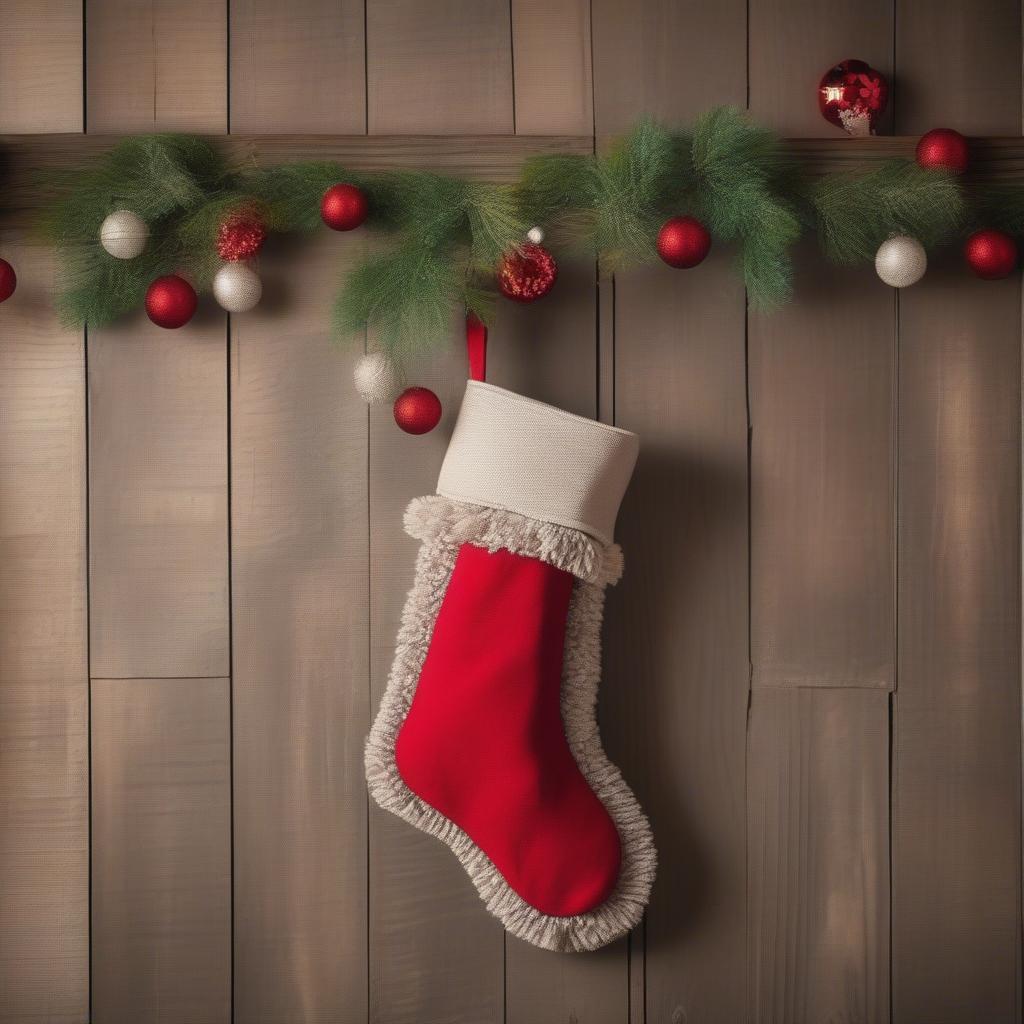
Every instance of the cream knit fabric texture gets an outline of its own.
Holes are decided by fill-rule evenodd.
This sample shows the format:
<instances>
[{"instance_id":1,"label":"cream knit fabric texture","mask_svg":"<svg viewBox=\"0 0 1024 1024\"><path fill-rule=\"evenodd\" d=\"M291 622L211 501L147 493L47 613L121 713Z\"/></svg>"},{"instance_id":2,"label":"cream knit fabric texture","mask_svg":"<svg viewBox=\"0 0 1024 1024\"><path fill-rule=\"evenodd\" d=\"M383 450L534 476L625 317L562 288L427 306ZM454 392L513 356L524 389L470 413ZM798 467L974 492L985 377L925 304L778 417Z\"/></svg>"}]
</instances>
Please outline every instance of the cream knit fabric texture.
<instances>
[{"instance_id":1,"label":"cream knit fabric texture","mask_svg":"<svg viewBox=\"0 0 1024 1024\"><path fill-rule=\"evenodd\" d=\"M629 431L591 420L483 382L469 381L438 483L437 493L451 499L506 510L537 521L556 524L580 531L604 544L611 544L618 509L634 468L638 451L638 437Z\"/></svg>"}]
</instances>

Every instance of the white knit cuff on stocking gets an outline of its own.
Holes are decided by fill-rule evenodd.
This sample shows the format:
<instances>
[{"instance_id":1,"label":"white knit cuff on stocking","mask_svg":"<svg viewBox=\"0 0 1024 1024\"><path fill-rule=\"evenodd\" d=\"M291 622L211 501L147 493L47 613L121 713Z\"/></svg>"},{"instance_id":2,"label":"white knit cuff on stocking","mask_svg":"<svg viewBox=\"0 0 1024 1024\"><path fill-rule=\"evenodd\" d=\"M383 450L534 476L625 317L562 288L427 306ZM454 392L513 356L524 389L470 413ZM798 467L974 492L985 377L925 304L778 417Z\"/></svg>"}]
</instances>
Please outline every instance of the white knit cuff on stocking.
<instances>
[{"instance_id":1,"label":"white knit cuff on stocking","mask_svg":"<svg viewBox=\"0 0 1024 1024\"><path fill-rule=\"evenodd\" d=\"M542 522L552 523L578 530L605 544L611 544L619 506L633 471L638 451L638 437L629 431L591 420L482 382L469 381L440 476L436 493L454 500L508 511Z\"/></svg>"}]
</instances>

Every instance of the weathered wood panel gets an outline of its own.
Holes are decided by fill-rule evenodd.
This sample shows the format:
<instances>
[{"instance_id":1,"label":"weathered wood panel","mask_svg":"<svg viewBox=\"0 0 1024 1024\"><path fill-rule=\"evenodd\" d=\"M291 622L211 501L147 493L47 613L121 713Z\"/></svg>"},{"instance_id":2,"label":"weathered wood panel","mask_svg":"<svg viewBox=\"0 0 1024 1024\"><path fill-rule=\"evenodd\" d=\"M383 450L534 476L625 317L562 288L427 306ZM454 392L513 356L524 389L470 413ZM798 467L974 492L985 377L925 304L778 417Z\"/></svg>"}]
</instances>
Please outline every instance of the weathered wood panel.
<instances>
[{"instance_id":1,"label":"weathered wood panel","mask_svg":"<svg viewBox=\"0 0 1024 1024\"><path fill-rule=\"evenodd\" d=\"M161 330L139 313L111 328L89 333L91 670L95 677L223 676L228 672L226 320L208 298L194 321L180 333ZM208 4L134 3L106 0L88 6L88 130L224 130L226 9Z\"/></svg>"},{"instance_id":2,"label":"weathered wood panel","mask_svg":"<svg viewBox=\"0 0 1024 1024\"><path fill-rule=\"evenodd\" d=\"M226 378L222 316L211 311L196 315L199 321L174 337L150 324L141 313L107 329L89 332L91 631L92 675L110 677L187 675L215 677L228 669Z\"/></svg>"},{"instance_id":3,"label":"weathered wood panel","mask_svg":"<svg viewBox=\"0 0 1024 1024\"><path fill-rule=\"evenodd\" d=\"M886 75L897 88L895 95L902 106L907 85L902 76L897 84L892 79L892 48L895 7L893 0L874 0L858 6L855 17L837 17L835 9L822 0L752 0L750 7L750 77L749 108L752 114L785 135L839 137L845 134L824 120L818 108L816 88L823 74L835 63L852 56L863 60ZM884 134L891 132L893 102L878 123L877 130ZM949 124L948 111L936 123Z\"/></svg>"},{"instance_id":4,"label":"weathered wood panel","mask_svg":"<svg viewBox=\"0 0 1024 1024\"><path fill-rule=\"evenodd\" d=\"M493 1024L504 1017L504 934L498 922L487 914L463 869L445 846L375 807L370 812L369 877L370 1017L389 1024L421 1024L422 1020ZM371 0L367 8L367 71L370 132L510 132L513 125L509 10L507 4L461 0L438 8L403 0ZM370 407L369 513L371 573L369 589L371 631L370 650L372 706L375 712L387 682L401 610L411 580L417 545L401 531L402 514L411 496L432 493L467 375L461 318L452 320L451 346L409 366L410 381L434 389L446 411L439 428L418 438L397 430L389 407Z\"/></svg>"},{"instance_id":5,"label":"weathered wood panel","mask_svg":"<svg viewBox=\"0 0 1024 1024\"><path fill-rule=\"evenodd\" d=\"M196 131L220 132L225 129L227 104L227 5L209 0L95 0L84 5L86 20L86 68L87 130L91 132Z\"/></svg>"},{"instance_id":6,"label":"weathered wood panel","mask_svg":"<svg viewBox=\"0 0 1024 1024\"><path fill-rule=\"evenodd\" d=\"M751 652L753 685L893 686L895 667L894 433L895 313L893 294L867 267L854 270L829 265L812 242L801 248L794 281L799 301L768 313L752 312L749 326L751 434ZM826 7L789 0L756 0L751 5L751 60L750 105L753 113L778 130L801 134L830 134L832 130L817 113L813 87L825 67L846 54L848 27ZM855 20L854 38L887 69L892 37L891 0L872 0ZM803 103L794 92L803 82Z\"/></svg>"},{"instance_id":7,"label":"weathered wood panel","mask_svg":"<svg viewBox=\"0 0 1024 1024\"><path fill-rule=\"evenodd\" d=\"M361 749L369 724L367 470L367 410L350 385L357 350L332 347L328 334L329 309L345 267L362 252L362 237L326 231L313 241L270 243L259 264L266 291L257 314L231 317L230 383L231 413L235 906L235 1024L275 1024L286 1021L363 1024L367 1019L367 805ZM266 132L295 127L354 132L365 128L362 7L303 1L285 9L273 4L247 4L240 12L245 56L233 62L231 123ZM262 71L269 63L277 87L269 90ZM233 41L239 37L233 12Z\"/></svg>"},{"instance_id":8,"label":"weathered wood panel","mask_svg":"<svg viewBox=\"0 0 1024 1024\"><path fill-rule=\"evenodd\" d=\"M366 410L349 385L354 355L331 347L324 327L339 271L352 254L352 238L322 238L300 255L291 246L268 252L260 262L265 284L264 317L232 317L232 413L233 673L235 814L235 1021L240 1022L312 1021L357 1022L366 1020L366 796L362 770L362 743L368 729Z\"/></svg>"},{"instance_id":9,"label":"weathered wood panel","mask_svg":"<svg viewBox=\"0 0 1024 1024\"><path fill-rule=\"evenodd\" d=\"M744 377L744 298L728 253L719 251L693 273L658 266L601 282L601 313L614 321L614 361L601 363L601 380L612 378L615 423L640 433L641 457L620 518L619 537L625 551L626 577L609 595L606 669L601 698L602 728L610 755L622 768L652 820L661 866L645 924L646 952L637 932L631 939L630 979L646 979L646 996L630 985L630 1019L736 1021L744 1017L745 901L744 747L748 685L747 624L747 425ZM593 5L595 112L599 138L624 131L643 113L683 121L715 103L745 103L746 6L736 2L701 5L652 2L632 6L603 0ZM714 46L694 45L694 40L714 40Z\"/></svg>"},{"instance_id":10,"label":"weathered wood panel","mask_svg":"<svg viewBox=\"0 0 1024 1024\"><path fill-rule=\"evenodd\" d=\"M15 1024L26 1020L84 1022L88 1016L88 698L85 591L85 415L82 335L58 329L47 299L54 282L52 256L0 230L0 252L16 266L20 287L0 313L0 731L0 1019Z\"/></svg>"},{"instance_id":11,"label":"weathered wood panel","mask_svg":"<svg viewBox=\"0 0 1024 1024\"><path fill-rule=\"evenodd\" d=\"M89 1005L88 838L88 679L86 626L85 437L84 353L81 333L60 330L48 299L54 284L53 255L29 243L24 233L5 225L0 230L0 257L10 260L20 278L17 293L0 307L0 1021L10 1024L33 1021L85 1024ZM10 132L80 131L82 126L81 4L65 2L28 3L14 0L3 5L0 39L0 128Z\"/></svg>"},{"instance_id":12,"label":"weathered wood panel","mask_svg":"<svg viewBox=\"0 0 1024 1024\"><path fill-rule=\"evenodd\" d=\"M0 34L0 132L81 132L83 125L82 37L83 21L81 0L5 0L2 10L2 30Z\"/></svg>"},{"instance_id":13,"label":"weathered wood panel","mask_svg":"<svg viewBox=\"0 0 1024 1024\"><path fill-rule=\"evenodd\" d=\"M182 1024L227 1024L231 1018L230 793L229 684L227 679L92 680L92 752L93 1020L118 1024Z\"/></svg>"},{"instance_id":14,"label":"weathered wood panel","mask_svg":"<svg viewBox=\"0 0 1024 1024\"><path fill-rule=\"evenodd\" d=\"M752 311L749 318L751 679L754 688L748 745L748 1020L755 1021L887 1020L890 997L888 968L889 698L895 675L895 300L870 268L834 268L810 241L798 250L794 282L799 301L773 312ZM845 56L850 34L826 7L783 0L756 0L751 5L750 109L780 131L813 135L831 132L816 110L813 87L826 67ZM892 10L890 0L874 0L858 16L853 38L884 71L891 48ZM806 691L823 687L848 688L825 694Z\"/></svg>"},{"instance_id":15,"label":"weathered wood panel","mask_svg":"<svg viewBox=\"0 0 1024 1024\"><path fill-rule=\"evenodd\" d=\"M1019 446L1020 281L981 282L966 276L958 260L931 268L925 282L901 297L900 354L899 684L894 725L893 975L894 1021L907 1022L928 1019L1014 1021L1020 1014L1020 779L1016 767L1020 759Z\"/></svg>"},{"instance_id":16,"label":"weathered wood panel","mask_svg":"<svg viewBox=\"0 0 1024 1024\"><path fill-rule=\"evenodd\" d=\"M592 21L595 126L599 137L625 132L641 115L662 119L671 124L688 122L706 109L720 104L746 105L746 5L732 0L711 4L674 3L669 0L643 0L633 4L620 0L593 0Z\"/></svg>"},{"instance_id":17,"label":"weathered wood panel","mask_svg":"<svg viewBox=\"0 0 1024 1024\"><path fill-rule=\"evenodd\" d=\"M884 813L889 793L888 746L889 694L853 689L827 691L806 688L797 690L755 690L751 708L748 781L749 863L748 981L750 986L750 1021L809 1024L826 1021L875 1022L889 1019L889 937L888 816Z\"/></svg>"},{"instance_id":18,"label":"weathered wood panel","mask_svg":"<svg viewBox=\"0 0 1024 1024\"><path fill-rule=\"evenodd\" d=\"M964 0L898 0L894 49L897 84L894 124L897 132L921 133L937 126L947 126L974 135L1021 135L1021 6L1008 0L985 0L984 4Z\"/></svg>"},{"instance_id":19,"label":"weathered wood panel","mask_svg":"<svg viewBox=\"0 0 1024 1024\"><path fill-rule=\"evenodd\" d=\"M980 282L968 275L954 252L934 262L923 282L900 295L898 599L899 645L894 730L892 970L894 1020L900 1024L928 1019L1014 1021L1021 1013L1020 902L1020 281ZM900 81L912 83L897 99L896 130L919 133L941 123L972 133L1020 134L1020 6L1007 0L978 5L911 1L898 8L895 65ZM942 67L945 102L932 86L935 67Z\"/></svg>"},{"instance_id":20,"label":"weathered wood panel","mask_svg":"<svg viewBox=\"0 0 1024 1024\"><path fill-rule=\"evenodd\" d=\"M366 121L364 2L357 0L307 0L284 4L274 0L232 0L230 7L230 123L232 132L262 131L321 132L336 134L357 134L365 131Z\"/></svg>"},{"instance_id":21,"label":"weathered wood panel","mask_svg":"<svg viewBox=\"0 0 1024 1024\"><path fill-rule=\"evenodd\" d=\"M512 44L515 103L515 131L519 134L587 134L593 132L593 97L590 13L590 0L511 0Z\"/></svg>"},{"instance_id":22,"label":"weathered wood panel","mask_svg":"<svg viewBox=\"0 0 1024 1024\"><path fill-rule=\"evenodd\" d=\"M191 325L179 334L161 331L139 314L112 328L89 334L90 612L93 689L93 1010L97 1020L227 1021L231 1015L230 730L228 626L226 318L206 302ZM223 130L226 122L226 7L203 4L102 2L87 8L88 130Z\"/></svg>"},{"instance_id":23,"label":"weathered wood panel","mask_svg":"<svg viewBox=\"0 0 1024 1024\"><path fill-rule=\"evenodd\" d=\"M877 279L872 268L840 268L824 263L816 247L802 245L794 281L799 300L779 310L751 314L749 336L752 439L751 466L751 610L753 686L862 686L892 688L895 675L895 530L894 526L895 348L895 302L891 290Z\"/></svg>"},{"instance_id":24,"label":"weathered wood panel","mask_svg":"<svg viewBox=\"0 0 1024 1024\"><path fill-rule=\"evenodd\" d=\"M422 134L511 133L514 129L510 14L508 0L448 0L443 4L424 4L411 0L369 0L366 9L367 78L369 131L373 134Z\"/></svg>"}]
</instances>

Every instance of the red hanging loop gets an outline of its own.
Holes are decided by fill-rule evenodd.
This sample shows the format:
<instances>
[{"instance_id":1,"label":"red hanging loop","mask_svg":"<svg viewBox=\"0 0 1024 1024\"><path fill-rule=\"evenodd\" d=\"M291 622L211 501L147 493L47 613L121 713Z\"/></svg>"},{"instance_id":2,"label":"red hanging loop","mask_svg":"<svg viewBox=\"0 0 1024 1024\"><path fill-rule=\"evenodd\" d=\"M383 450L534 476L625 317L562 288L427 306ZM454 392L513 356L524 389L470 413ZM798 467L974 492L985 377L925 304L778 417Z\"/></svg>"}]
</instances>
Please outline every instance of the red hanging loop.
<instances>
[{"instance_id":1,"label":"red hanging loop","mask_svg":"<svg viewBox=\"0 0 1024 1024\"><path fill-rule=\"evenodd\" d=\"M487 330L486 326L473 311L468 311L466 318L466 340L470 379L482 382L486 380L486 364Z\"/></svg>"}]
</instances>

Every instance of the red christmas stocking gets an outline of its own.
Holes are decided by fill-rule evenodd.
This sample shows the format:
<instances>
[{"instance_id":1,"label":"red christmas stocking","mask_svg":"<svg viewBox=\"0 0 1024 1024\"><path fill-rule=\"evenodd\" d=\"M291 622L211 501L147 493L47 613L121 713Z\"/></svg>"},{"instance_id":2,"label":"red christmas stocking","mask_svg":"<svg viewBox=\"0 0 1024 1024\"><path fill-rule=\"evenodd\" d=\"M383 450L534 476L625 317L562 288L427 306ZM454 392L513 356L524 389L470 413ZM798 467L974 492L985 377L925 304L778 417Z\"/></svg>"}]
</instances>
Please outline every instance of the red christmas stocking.
<instances>
[{"instance_id":1,"label":"red christmas stocking","mask_svg":"<svg viewBox=\"0 0 1024 1024\"><path fill-rule=\"evenodd\" d=\"M369 789L379 805L444 841L457 854L489 908L512 933L540 947L559 950L596 949L623 934L640 921L654 877L655 853L649 826L632 793L603 751L595 719L604 588L621 574L621 552L611 541L615 517L637 455L636 435L564 412L484 383L470 381L435 495L413 501L406 514L406 531L423 542L405 610L389 684L366 748Z\"/></svg>"}]
</instances>

